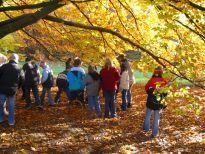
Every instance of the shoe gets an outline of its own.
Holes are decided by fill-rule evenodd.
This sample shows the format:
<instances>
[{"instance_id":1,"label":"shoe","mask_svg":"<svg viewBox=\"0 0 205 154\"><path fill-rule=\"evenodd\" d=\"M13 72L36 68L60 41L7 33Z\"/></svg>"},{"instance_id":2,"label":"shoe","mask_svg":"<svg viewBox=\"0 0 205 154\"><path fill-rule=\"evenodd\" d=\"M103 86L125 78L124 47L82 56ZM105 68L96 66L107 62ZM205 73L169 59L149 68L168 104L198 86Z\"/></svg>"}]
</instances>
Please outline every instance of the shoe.
<instances>
[{"instance_id":1,"label":"shoe","mask_svg":"<svg viewBox=\"0 0 205 154\"><path fill-rule=\"evenodd\" d=\"M101 114L97 114L97 118L101 118L103 116Z\"/></svg>"},{"instance_id":2,"label":"shoe","mask_svg":"<svg viewBox=\"0 0 205 154\"><path fill-rule=\"evenodd\" d=\"M43 109L43 106L42 105L38 105L37 108L39 109Z\"/></svg>"},{"instance_id":3,"label":"shoe","mask_svg":"<svg viewBox=\"0 0 205 154\"><path fill-rule=\"evenodd\" d=\"M131 108L132 106L132 104L128 104L127 107L127 108Z\"/></svg>"},{"instance_id":4,"label":"shoe","mask_svg":"<svg viewBox=\"0 0 205 154\"><path fill-rule=\"evenodd\" d=\"M9 129L10 128L14 129L15 127L15 125L9 125Z\"/></svg>"},{"instance_id":5,"label":"shoe","mask_svg":"<svg viewBox=\"0 0 205 154\"><path fill-rule=\"evenodd\" d=\"M51 107L55 107L55 104L50 104L47 106Z\"/></svg>"},{"instance_id":6,"label":"shoe","mask_svg":"<svg viewBox=\"0 0 205 154\"><path fill-rule=\"evenodd\" d=\"M152 133L151 138L157 138L159 136L157 135L153 135Z\"/></svg>"},{"instance_id":7,"label":"shoe","mask_svg":"<svg viewBox=\"0 0 205 154\"><path fill-rule=\"evenodd\" d=\"M1 121L0 124L1 125L5 124L7 121L5 120L3 121Z\"/></svg>"},{"instance_id":8,"label":"shoe","mask_svg":"<svg viewBox=\"0 0 205 154\"><path fill-rule=\"evenodd\" d=\"M59 104L59 102L61 101L57 100L56 99L55 104Z\"/></svg>"},{"instance_id":9,"label":"shoe","mask_svg":"<svg viewBox=\"0 0 205 154\"><path fill-rule=\"evenodd\" d=\"M144 130L143 128L143 132L146 133L150 130Z\"/></svg>"},{"instance_id":10,"label":"shoe","mask_svg":"<svg viewBox=\"0 0 205 154\"><path fill-rule=\"evenodd\" d=\"M26 109L31 109L33 107L31 106L25 106Z\"/></svg>"}]
</instances>

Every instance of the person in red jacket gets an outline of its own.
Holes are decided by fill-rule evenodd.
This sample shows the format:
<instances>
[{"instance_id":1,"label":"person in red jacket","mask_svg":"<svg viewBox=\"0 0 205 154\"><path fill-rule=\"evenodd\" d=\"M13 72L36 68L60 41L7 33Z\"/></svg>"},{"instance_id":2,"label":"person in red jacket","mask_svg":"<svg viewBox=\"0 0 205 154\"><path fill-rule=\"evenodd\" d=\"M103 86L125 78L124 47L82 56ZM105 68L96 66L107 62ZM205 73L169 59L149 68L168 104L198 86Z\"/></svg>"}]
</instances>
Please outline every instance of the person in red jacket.
<instances>
[{"instance_id":1,"label":"person in red jacket","mask_svg":"<svg viewBox=\"0 0 205 154\"><path fill-rule=\"evenodd\" d=\"M111 113L111 118L117 117L116 116L115 99L116 96L117 84L120 78L120 75L118 71L115 67L112 66L112 63L110 59L106 59L105 61L105 65L103 69L102 69L100 73L101 79L101 84L104 95L105 101L105 106L104 117L107 118L109 117L109 113Z\"/></svg>"},{"instance_id":2,"label":"person in red jacket","mask_svg":"<svg viewBox=\"0 0 205 154\"><path fill-rule=\"evenodd\" d=\"M163 93L159 93L157 90L157 86L158 86L162 87L167 85L167 80L162 77L163 72L161 67L157 67L154 71L152 78L148 81L145 87L145 91L146 91L148 95L147 99L146 108L147 106L146 114L144 122L143 129L145 132L149 131L150 125L150 119L152 111L154 111L154 119L152 131L152 136L155 137L158 135L159 124L160 118L160 110L165 108L165 107L162 103L161 105L161 100L165 97L166 97L167 94ZM157 93L160 97L160 100L157 99Z\"/></svg>"}]
</instances>

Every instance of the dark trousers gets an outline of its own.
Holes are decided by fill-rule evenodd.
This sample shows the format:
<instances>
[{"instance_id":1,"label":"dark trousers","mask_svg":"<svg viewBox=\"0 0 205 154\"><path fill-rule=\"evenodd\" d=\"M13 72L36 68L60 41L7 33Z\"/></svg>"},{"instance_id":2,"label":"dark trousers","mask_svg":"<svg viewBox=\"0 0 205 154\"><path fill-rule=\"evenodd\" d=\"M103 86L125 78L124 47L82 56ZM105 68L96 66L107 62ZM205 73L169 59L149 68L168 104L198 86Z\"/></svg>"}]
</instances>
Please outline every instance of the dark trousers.
<instances>
[{"instance_id":1,"label":"dark trousers","mask_svg":"<svg viewBox=\"0 0 205 154\"><path fill-rule=\"evenodd\" d=\"M79 101L84 105L84 90L74 90L76 91L72 91L68 92L70 93L70 101L78 100Z\"/></svg>"},{"instance_id":2,"label":"dark trousers","mask_svg":"<svg viewBox=\"0 0 205 154\"><path fill-rule=\"evenodd\" d=\"M23 100L26 99L25 89L25 85L23 85L21 86L22 92L22 98Z\"/></svg>"},{"instance_id":3,"label":"dark trousers","mask_svg":"<svg viewBox=\"0 0 205 154\"><path fill-rule=\"evenodd\" d=\"M55 98L55 102L58 103L60 99L60 96L63 91L65 92L68 98L68 100L70 100L69 91L67 88L58 87L58 90Z\"/></svg>"},{"instance_id":4,"label":"dark trousers","mask_svg":"<svg viewBox=\"0 0 205 154\"><path fill-rule=\"evenodd\" d=\"M32 92L34 96L36 105L41 105L41 103L38 89L37 85L34 85L30 86L25 86L25 90L26 104L27 107L31 106L31 99L30 92L32 89Z\"/></svg>"}]
</instances>

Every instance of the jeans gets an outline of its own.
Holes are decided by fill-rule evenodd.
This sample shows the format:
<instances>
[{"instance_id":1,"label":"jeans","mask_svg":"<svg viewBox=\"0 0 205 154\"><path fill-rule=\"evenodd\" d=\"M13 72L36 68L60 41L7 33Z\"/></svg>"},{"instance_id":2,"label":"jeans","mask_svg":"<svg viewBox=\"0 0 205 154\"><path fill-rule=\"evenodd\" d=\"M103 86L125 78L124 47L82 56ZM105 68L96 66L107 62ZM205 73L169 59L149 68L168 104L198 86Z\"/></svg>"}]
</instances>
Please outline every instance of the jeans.
<instances>
[{"instance_id":1,"label":"jeans","mask_svg":"<svg viewBox=\"0 0 205 154\"><path fill-rule=\"evenodd\" d=\"M4 105L6 101L7 96L8 97L8 112L9 110L8 121L9 125L14 125L14 117L15 101L15 95L11 96L9 96L3 95L5 94L0 94L0 122L3 122L4 114Z\"/></svg>"},{"instance_id":2,"label":"jeans","mask_svg":"<svg viewBox=\"0 0 205 154\"><path fill-rule=\"evenodd\" d=\"M116 116L115 99L116 93L115 91L106 91L104 92L105 102L105 109L104 114L105 118L108 118L110 113L111 113L111 118L117 117Z\"/></svg>"},{"instance_id":3,"label":"jeans","mask_svg":"<svg viewBox=\"0 0 205 154\"><path fill-rule=\"evenodd\" d=\"M67 93L66 94L69 100L70 100L69 91L66 87L66 89L61 87L58 87L58 89L55 99L55 103L56 101L57 105L60 99L60 96L63 91Z\"/></svg>"},{"instance_id":4,"label":"jeans","mask_svg":"<svg viewBox=\"0 0 205 154\"><path fill-rule=\"evenodd\" d=\"M32 90L35 100L36 105L41 105L41 103L38 89L37 85L32 85L34 86L25 86L25 90L26 102L26 106L29 107L31 106L31 102L30 91Z\"/></svg>"},{"instance_id":5,"label":"jeans","mask_svg":"<svg viewBox=\"0 0 205 154\"><path fill-rule=\"evenodd\" d=\"M143 129L147 132L149 130L150 126L150 120L152 111L154 111L154 120L152 130L152 134L153 136L157 136L158 134L159 127L160 115L160 110L152 110L148 108L147 108L146 112L146 116L145 117Z\"/></svg>"},{"instance_id":6,"label":"jeans","mask_svg":"<svg viewBox=\"0 0 205 154\"><path fill-rule=\"evenodd\" d=\"M122 92L122 103L121 107L122 111L126 111L128 103L128 96L127 98L128 92L130 90L123 89Z\"/></svg>"},{"instance_id":7,"label":"jeans","mask_svg":"<svg viewBox=\"0 0 205 154\"><path fill-rule=\"evenodd\" d=\"M51 88L43 87L42 93L41 96L41 103L43 106L46 92L48 93L48 99L49 105L53 105L54 104L51 92Z\"/></svg>"},{"instance_id":8,"label":"jeans","mask_svg":"<svg viewBox=\"0 0 205 154\"><path fill-rule=\"evenodd\" d=\"M128 100L127 105L128 107L132 105L132 94L131 93L132 87L131 85L127 93L127 102Z\"/></svg>"},{"instance_id":9,"label":"jeans","mask_svg":"<svg viewBox=\"0 0 205 154\"><path fill-rule=\"evenodd\" d=\"M100 115L100 107L99 96L88 96L88 107L89 111L93 111L93 108L95 108L96 113L99 117Z\"/></svg>"}]
</instances>

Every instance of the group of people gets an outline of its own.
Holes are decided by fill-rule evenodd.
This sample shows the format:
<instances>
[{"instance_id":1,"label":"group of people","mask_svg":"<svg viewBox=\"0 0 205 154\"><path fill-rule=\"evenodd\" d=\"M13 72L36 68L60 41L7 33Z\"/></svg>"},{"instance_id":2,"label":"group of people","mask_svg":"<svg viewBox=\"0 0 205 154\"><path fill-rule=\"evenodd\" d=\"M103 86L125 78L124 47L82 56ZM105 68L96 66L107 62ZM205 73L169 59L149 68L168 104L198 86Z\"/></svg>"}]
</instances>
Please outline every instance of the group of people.
<instances>
[{"instance_id":1,"label":"group of people","mask_svg":"<svg viewBox=\"0 0 205 154\"><path fill-rule=\"evenodd\" d=\"M113 118L117 117L115 104L117 92L121 92L122 96L121 110L125 111L132 106L132 95L131 93L132 87L135 82L133 71L129 62L123 54L120 54L117 58L121 68L119 70L112 65L112 61L108 58L105 60L105 64L99 72L98 69L95 65L89 64L87 74L82 66L82 62L80 58L71 59L70 57L66 63L66 69L57 75L56 83L58 90L54 99L52 96L51 89L54 83L53 72L52 70L45 61L40 61L39 66L43 68L41 76L37 63L30 57L26 58L26 62L21 70L18 66L19 58L17 54L12 54L9 58L10 61L0 66L0 124L4 121L6 97L8 100L8 120L9 126L14 126L14 118L15 96L18 88L22 86L26 103L25 108L29 110L32 106L30 93L32 89L35 100L35 104L39 109L43 109L44 106L45 94L48 93L48 102L49 106L53 106L59 103L60 99L61 93L65 92L70 102L76 102L81 103L84 107L85 103L85 89L87 94L88 106L88 111L96 113L97 117L102 117L99 98L101 89L104 99L104 118ZM149 130L151 113L154 109L154 120L152 133L153 137L158 135L159 123L159 114L161 109L165 108L165 106L161 104L156 95L157 83L162 83L161 86L165 86L167 82L162 76L163 73L161 67L155 69L152 77L145 86L145 89L148 95L147 102L147 109L143 128L146 133ZM40 96L38 88L40 83L42 86L42 91ZM165 94L159 94L162 99L167 95Z\"/></svg>"},{"instance_id":2,"label":"group of people","mask_svg":"<svg viewBox=\"0 0 205 154\"><path fill-rule=\"evenodd\" d=\"M117 90L122 92L122 106L121 104L122 111L126 111L127 107L131 107L132 104L131 89L135 81L134 75L132 70L128 61L124 56L125 55L121 55L117 58L120 64L120 71L113 66L110 59L106 59L104 65L98 74L97 66L90 64L88 66L88 70L86 74L85 71L82 67L82 62L79 58L75 58L72 63L72 59L69 59L66 66L66 70L59 74L57 78L56 83L58 87L58 91L55 100L56 105L59 101L61 92L65 91L67 95L70 102L74 102L77 101L84 105L85 98L84 97L85 91L84 93L85 88L87 93L88 106L88 110L91 111L95 110L97 116L99 117L101 116L101 112L99 98L100 90L102 89L105 102L104 117L106 118L110 117L112 118L116 117L116 109L115 105L116 95Z\"/></svg>"}]
</instances>

